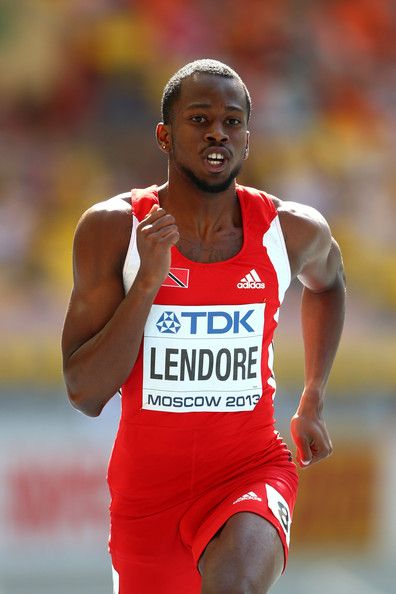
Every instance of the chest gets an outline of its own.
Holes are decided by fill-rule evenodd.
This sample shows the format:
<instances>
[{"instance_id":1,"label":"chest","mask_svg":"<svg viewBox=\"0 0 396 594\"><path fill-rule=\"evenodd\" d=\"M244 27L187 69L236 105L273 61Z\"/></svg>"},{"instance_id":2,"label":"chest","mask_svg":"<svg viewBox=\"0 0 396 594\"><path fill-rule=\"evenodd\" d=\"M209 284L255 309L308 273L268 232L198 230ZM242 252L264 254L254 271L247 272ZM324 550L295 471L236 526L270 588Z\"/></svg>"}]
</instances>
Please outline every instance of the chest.
<instances>
[{"instance_id":1,"label":"chest","mask_svg":"<svg viewBox=\"0 0 396 594\"><path fill-rule=\"evenodd\" d=\"M242 229L234 229L225 233L220 233L206 240L188 237L182 233L177 246L180 253L187 259L193 262L202 263L210 263L223 262L235 256L241 251L243 244L243 233Z\"/></svg>"},{"instance_id":2,"label":"chest","mask_svg":"<svg viewBox=\"0 0 396 594\"><path fill-rule=\"evenodd\" d=\"M247 245L242 245L236 254L223 261L193 261L180 251L179 246L172 247L171 265L168 276L158 292L155 303L189 305L221 305L259 303L278 303L278 281L276 271L264 247L259 245L256 249L247 249Z\"/></svg>"}]
</instances>

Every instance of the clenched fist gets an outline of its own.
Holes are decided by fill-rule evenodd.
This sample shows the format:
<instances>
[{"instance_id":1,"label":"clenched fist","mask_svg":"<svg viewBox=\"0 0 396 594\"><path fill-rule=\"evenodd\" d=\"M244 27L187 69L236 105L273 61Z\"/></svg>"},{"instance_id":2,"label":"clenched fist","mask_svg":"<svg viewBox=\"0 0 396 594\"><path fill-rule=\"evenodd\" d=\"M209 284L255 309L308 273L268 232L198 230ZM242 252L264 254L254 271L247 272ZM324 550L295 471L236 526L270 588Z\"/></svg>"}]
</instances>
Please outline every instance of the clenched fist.
<instances>
[{"instance_id":1,"label":"clenched fist","mask_svg":"<svg viewBox=\"0 0 396 594\"><path fill-rule=\"evenodd\" d=\"M169 271L171 260L171 247L177 243L179 239L179 232L173 216L169 214L162 208L155 204L146 216L137 227L137 246L140 258L140 263L139 276L147 282L159 287L165 279Z\"/></svg>"}]
</instances>

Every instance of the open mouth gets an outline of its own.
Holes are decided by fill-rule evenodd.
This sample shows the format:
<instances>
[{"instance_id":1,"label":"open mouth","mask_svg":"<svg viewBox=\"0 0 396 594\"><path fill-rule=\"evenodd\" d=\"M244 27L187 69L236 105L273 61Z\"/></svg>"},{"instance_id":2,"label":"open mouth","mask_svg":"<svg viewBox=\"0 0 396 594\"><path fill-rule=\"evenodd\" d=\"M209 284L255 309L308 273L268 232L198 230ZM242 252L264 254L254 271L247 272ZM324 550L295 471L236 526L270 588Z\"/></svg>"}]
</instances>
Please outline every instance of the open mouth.
<instances>
[{"instance_id":1,"label":"open mouth","mask_svg":"<svg viewBox=\"0 0 396 594\"><path fill-rule=\"evenodd\" d=\"M219 171L223 170L224 166L225 166L226 160L225 156L218 152L215 151L208 153L205 159L205 160L208 165L210 170L213 171Z\"/></svg>"}]
</instances>

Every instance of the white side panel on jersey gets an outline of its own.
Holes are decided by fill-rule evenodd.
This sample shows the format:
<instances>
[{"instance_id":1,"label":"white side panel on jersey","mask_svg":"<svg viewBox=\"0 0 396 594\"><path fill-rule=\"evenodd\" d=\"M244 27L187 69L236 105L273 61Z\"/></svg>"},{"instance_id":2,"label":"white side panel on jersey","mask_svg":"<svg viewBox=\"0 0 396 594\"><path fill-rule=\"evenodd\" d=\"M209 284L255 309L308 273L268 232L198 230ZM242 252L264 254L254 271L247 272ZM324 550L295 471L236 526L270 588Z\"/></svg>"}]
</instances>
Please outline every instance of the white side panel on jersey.
<instances>
[{"instance_id":1,"label":"white side panel on jersey","mask_svg":"<svg viewBox=\"0 0 396 594\"><path fill-rule=\"evenodd\" d=\"M131 236L125 260L123 270L123 280L125 292L126 294L128 292L133 283L139 268L140 264L140 257L137 249L136 236L136 228L139 222L135 216L133 216L133 220Z\"/></svg>"},{"instance_id":2,"label":"white side panel on jersey","mask_svg":"<svg viewBox=\"0 0 396 594\"><path fill-rule=\"evenodd\" d=\"M290 265L284 238L278 215L273 220L268 230L263 237L263 245L266 247L268 255L275 269L277 275L279 286L279 300L281 304L285 293L290 283L291 277Z\"/></svg>"},{"instance_id":3,"label":"white side panel on jersey","mask_svg":"<svg viewBox=\"0 0 396 594\"><path fill-rule=\"evenodd\" d=\"M113 566L112 567L113 588L113 594L119 594L119 575L117 571L115 570Z\"/></svg>"},{"instance_id":4,"label":"white side panel on jersey","mask_svg":"<svg viewBox=\"0 0 396 594\"><path fill-rule=\"evenodd\" d=\"M233 412L253 410L262 395L262 381L261 366L265 303L250 304L187 306L154 304L147 319L144 332L143 387L142 409L172 412Z\"/></svg>"},{"instance_id":5,"label":"white side panel on jersey","mask_svg":"<svg viewBox=\"0 0 396 594\"><path fill-rule=\"evenodd\" d=\"M274 354L273 343L271 342L268 348L268 368L270 369L271 373L270 377L269 377L267 382L269 386L271 386L274 390L273 396L272 397L274 401L275 397L276 383L275 379L273 370Z\"/></svg>"}]
</instances>

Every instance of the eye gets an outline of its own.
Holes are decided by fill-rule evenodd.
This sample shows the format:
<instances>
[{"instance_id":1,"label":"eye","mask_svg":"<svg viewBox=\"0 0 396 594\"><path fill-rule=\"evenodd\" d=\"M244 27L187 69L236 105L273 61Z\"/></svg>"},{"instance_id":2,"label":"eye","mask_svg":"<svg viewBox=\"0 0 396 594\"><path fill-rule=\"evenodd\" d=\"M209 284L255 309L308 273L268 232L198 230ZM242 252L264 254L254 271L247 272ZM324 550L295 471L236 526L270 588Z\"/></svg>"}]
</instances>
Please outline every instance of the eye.
<instances>
[{"instance_id":1,"label":"eye","mask_svg":"<svg viewBox=\"0 0 396 594\"><path fill-rule=\"evenodd\" d=\"M226 123L232 126L237 126L241 124L241 120L237 118L228 118L226 121Z\"/></svg>"},{"instance_id":2,"label":"eye","mask_svg":"<svg viewBox=\"0 0 396 594\"><path fill-rule=\"evenodd\" d=\"M202 115L194 115L189 119L195 123L204 123L206 121L206 117Z\"/></svg>"}]
</instances>

